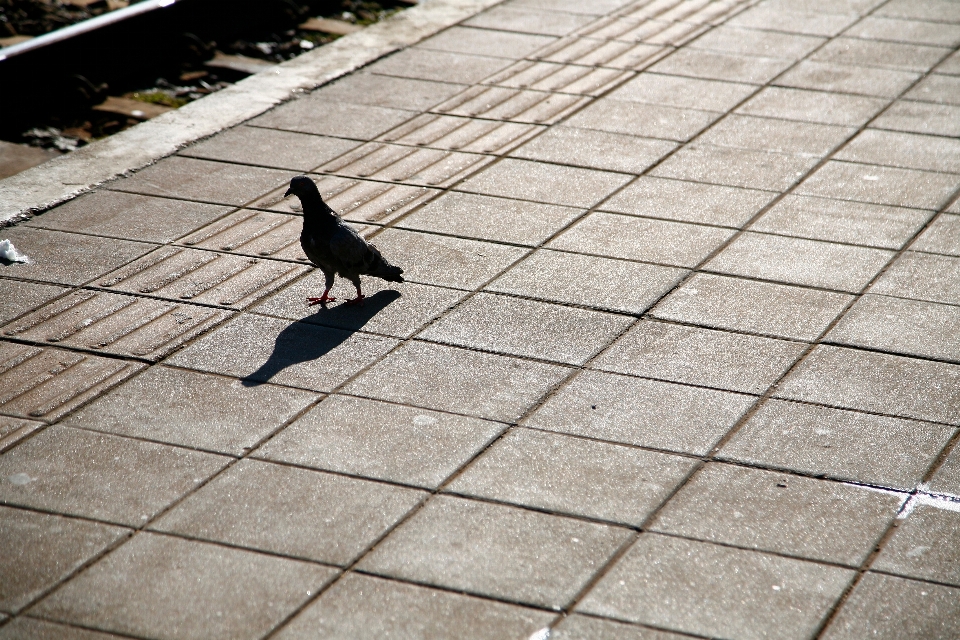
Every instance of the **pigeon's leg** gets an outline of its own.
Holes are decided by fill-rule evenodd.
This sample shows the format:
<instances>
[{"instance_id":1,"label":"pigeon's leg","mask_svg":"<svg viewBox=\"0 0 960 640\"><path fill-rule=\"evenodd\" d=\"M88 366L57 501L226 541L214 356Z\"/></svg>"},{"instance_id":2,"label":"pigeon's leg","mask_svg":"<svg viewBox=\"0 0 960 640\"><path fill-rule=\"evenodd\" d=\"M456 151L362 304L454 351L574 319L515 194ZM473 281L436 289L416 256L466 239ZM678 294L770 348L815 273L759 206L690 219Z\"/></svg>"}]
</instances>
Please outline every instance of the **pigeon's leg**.
<instances>
[{"instance_id":1,"label":"pigeon's leg","mask_svg":"<svg viewBox=\"0 0 960 640\"><path fill-rule=\"evenodd\" d=\"M353 299L346 302L345 305L363 305L363 301L365 298L361 291L360 279L359 278L352 280L357 292L357 297Z\"/></svg>"},{"instance_id":2,"label":"pigeon's leg","mask_svg":"<svg viewBox=\"0 0 960 640\"><path fill-rule=\"evenodd\" d=\"M325 291L321 297L307 297L308 306L313 306L317 304L323 304L327 302L335 301L336 297L329 296L329 293L333 285L335 277L334 272L328 272L324 271L325 279Z\"/></svg>"}]
</instances>

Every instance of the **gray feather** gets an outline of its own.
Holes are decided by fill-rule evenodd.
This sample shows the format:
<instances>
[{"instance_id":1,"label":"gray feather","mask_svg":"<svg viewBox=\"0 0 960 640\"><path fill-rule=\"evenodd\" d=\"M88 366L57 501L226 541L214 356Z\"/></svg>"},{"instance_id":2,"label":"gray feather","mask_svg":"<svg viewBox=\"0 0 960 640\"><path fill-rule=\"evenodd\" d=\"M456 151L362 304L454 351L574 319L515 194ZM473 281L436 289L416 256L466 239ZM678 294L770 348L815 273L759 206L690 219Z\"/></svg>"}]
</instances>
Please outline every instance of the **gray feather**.
<instances>
[{"instance_id":1,"label":"gray feather","mask_svg":"<svg viewBox=\"0 0 960 640\"><path fill-rule=\"evenodd\" d=\"M290 188L286 194L297 194L303 206L304 224L301 236L301 245L307 257L331 279L335 273L350 280L359 288L360 275L368 275L396 282L403 282L402 269L389 263L374 245L370 244L343 222L340 218L323 200L315 184L305 176L299 176L292 179Z\"/></svg>"}]
</instances>

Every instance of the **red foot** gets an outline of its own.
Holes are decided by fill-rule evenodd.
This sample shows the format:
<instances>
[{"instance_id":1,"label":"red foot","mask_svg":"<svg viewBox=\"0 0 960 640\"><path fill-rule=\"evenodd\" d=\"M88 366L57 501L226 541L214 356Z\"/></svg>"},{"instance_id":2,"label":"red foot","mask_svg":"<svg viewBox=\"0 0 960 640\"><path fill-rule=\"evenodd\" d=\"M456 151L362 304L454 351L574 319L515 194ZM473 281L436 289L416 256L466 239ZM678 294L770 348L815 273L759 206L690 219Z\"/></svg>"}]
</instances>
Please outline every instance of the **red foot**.
<instances>
[{"instance_id":1,"label":"red foot","mask_svg":"<svg viewBox=\"0 0 960 640\"><path fill-rule=\"evenodd\" d=\"M366 296L362 294L358 294L356 298L349 300L344 303L344 306L354 306L356 305L361 306L365 305L363 302Z\"/></svg>"},{"instance_id":2,"label":"red foot","mask_svg":"<svg viewBox=\"0 0 960 640\"><path fill-rule=\"evenodd\" d=\"M326 304L324 303L335 301L337 298L330 296L325 292L322 297L310 297L306 298L309 306L313 306L319 304Z\"/></svg>"}]
</instances>

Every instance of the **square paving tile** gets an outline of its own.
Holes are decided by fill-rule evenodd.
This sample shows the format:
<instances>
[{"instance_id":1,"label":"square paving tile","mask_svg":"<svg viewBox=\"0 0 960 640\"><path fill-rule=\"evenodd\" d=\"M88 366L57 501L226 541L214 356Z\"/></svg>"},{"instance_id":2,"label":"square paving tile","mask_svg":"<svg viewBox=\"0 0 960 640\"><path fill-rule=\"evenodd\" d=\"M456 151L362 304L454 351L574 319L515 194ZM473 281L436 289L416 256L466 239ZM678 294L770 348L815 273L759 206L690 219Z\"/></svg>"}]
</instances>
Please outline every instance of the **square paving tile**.
<instances>
[{"instance_id":1,"label":"square paving tile","mask_svg":"<svg viewBox=\"0 0 960 640\"><path fill-rule=\"evenodd\" d=\"M496 57L482 56L415 48L410 48L391 55L367 66L367 71L374 74L450 83L473 84L498 71L509 64L506 60Z\"/></svg>"},{"instance_id":2,"label":"square paving tile","mask_svg":"<svg viewBox=\"0 0 960 640\"><path fill-rule=\"evenodd\" d=\"M420 342L409 342L344 388L346 393L440 410L445 410L497 420L510 421L518 418L570 372L567 368L503 356Z\"/></svg>"},{"instance_id":3,"label":"square paving tile","mask_svg":"<svg viewBox=\"0 0 960 640\"><path fill-rule=\"evenodd\" d=\"M960 362L960 307L874 295L864 295L850 310L825 338L827 342L858 346L907 355L915 355Z\"/></svg>"},{"instance_id":4,"label":"square paving tile","mask_svg":"<svg viewBox=\"0 0 960 640\"><path fill-rule=\"evenodd\" d=\"M93 192L71 200L30 220L24 226L76 232L150 242L169 242L218 218L230 211L230 207L154 197L99 189Z\"/></svg>"},{"instance_id":5,"label":"square paving tile","mask_svg":"<svg viewBox=\"0 0 960 640\"><path fill-rule=\"evenodd\" d=\"M583 372L552 396L523 423L527 426L562 433L566 433L615 442L700 455L707 454L757 399L751 396L588 370Z\"/></svg>"},{"instance_id":6,"label":"square paving tile","mask_svg":"<svg viewBox=\"0 0 960 640\"><path fill-rule=\"evenodd\" d=\"M485 446L505 428L503 424L446 413L442 413L371 400L341 396L330 396L319 405L293 423L255 452L256 457L321 469L402 483L434 488Z\"/></svg>"},{"instance_id":7,"label":"square paving tile","mask_svg":"<svg viewBox=\"0 0 960 640\"><path fill-rule=\"evenodd\" d=\"M960 136L960 106L952 105L942 105L922 102L900 101L893 105L872 123L874 127L878 128L954 137Z\"/></svg>"},{"instance_id":8,"label":"square paving tile","mask_svg":"<svg viewBox=\"0 0 960 640\"><path fill-rule=\"evenodd\" d=\"M960 176L847 162L830 161L821 167L795 189L797 194L818 196L865 202L936 210L948 202L960 184Z\"/></svg>"},{"instance_id":9,"label":"square paving tile","mask_svg":"<svg viewBox=\"0 0 960 640\"><path fill-rule=\"evenodd\" d=\"M960 257L960 215L943 214L936 218L911 246L912 250Z\"/></svg>"},{"instance_id":10,"label":"square paving tile","mask_svg":"<svg viewBox=\"0 0 960 640\"><path fill-rule=\"evenodd\" d=\"M272 382L320 391L333 389L388 352L397 344L397 340L373 335L318 326L304 321L295 322L259 316L243 315L231 323L205 336L166 361L172 365L242 378L245 387ZM369 304L363 307L374 314L377 308Z\"/></svg>"},{"instance_id":11,"label":"square paving tile","mask_svg":"<svg viewBox=\"0 0 960 640\"><path fill-rule=\"evenodd\" d=\"M316 270L251 309L256 313L353 331L359 330L403 338L409 337L442 313L452 307L466 295L464 291L409 283L390 283L377 279L363 279L362 286L366 299L363 305L349 305L345 302L355 297L355 289L348 280L338 278L331 293L339 300L336 304L323 306L307 306L306 297L321 295L326 282L320 270Z\"/></svg>"},{"instance_id":12,"label":"square paving tile","mask_svg":"<svg viewBox=\"0 0 960 640\"><path fill-rule=\"evenodd\" d=\"M825 39L808 35L779 33L775 32L740 28L728 25L720 25L687 45L694 49L704 49L751 56L797 60L804 57L823 43Z\"/></svg>"},{"instance_id":13,"label":"square paving tile","mask_svg":"<svg viewBox=\"0 0 960 640\"><path fill-rule=\"evenodd\" d=\"M911 86L920 76L917 72L828 63L809 60L804 60L777 79L775 84L781 86L823 91L892 98L896 97Z\"/></svg>"},{"instance_id":14,"label":"square paving tile","mask_svg":"<svg viewBox=\"0 0 960 640\"><path fill-rule=\"evenodd\" d=\"M883 69L867 67L852 67L845 64L835 64L810 60L804 60L777 79L775 83L777 86L873 96L884 98L896 98L919 78L921 74L911 71L899 71L892 69Z\"/></svg>"},{"instance_id":15,"label":"square paving tile","mask_svg":"<svg viewBox=\"0 0 960 640\"><path fill-rule=\"evenodd\" d=\"M0 311L0 324L4 324L34 309L43 305L54 298L68 291L66 287L57 286L25 281L5 279L0 279L0 287L3 291L4 303Z\"/></svg>"},{"instance_id":16,"label":"square paving tile","mask_svg":"<svg viewBox=\"0 0 960 640\"><path fill-rule=\"evenodd\" d=\"M418 117L380 137L383 141L433 148L501 155L531 137L544 130L544 127L526 123L492 120L427 113Z\"/></svg>"},{"instance_id":17,"label":"square paving tile","mask_svg":"<svg viewBox=\"0 0 960 640\"><path fill-rule=\"evenodd\" d=\"M629 71L621 69L563 64L545 61L521 60L498 74L484 80L484 84L510 88L562 93L587 96L597 96L634 75ZM582 100L577 104L586 104Z\"/></svg>"},{"instance_id":18,"label":"square paving tile","mask_svg":"<svg viewBox=\"0 0 960 640\"><path fill-rule=\"evenodd\" d=\"M653 176L774 191L784 191L794 184L818 162L818 158L751 150L728 148L698 143L681 149L652 170Z\"/></svg>"},{"instance_id":19,"label":"square paving tile","mask_svg":"<svg viewBox=\"0 0 960 640\"><path fill-rule=\"evenodd\" d=\"M888 100L832 92L814 91L780 87L767 87L735 111L739 113L774 118L838 125L857 126L865 123L888 104Z\"/></svg>"},{"instance_id":20,"label":"square paving tile","mask_svg":"<svg viewBox=\"0 0 960 640\"><path fill-rule=\"evenodd\" d=\"M18 250L29 257L30 263L0 264L0 274L5 277L54 283L79 285L131 261L154 249L156 245L122 240L104 238L87 235L18 226L4 229L3 236L14 244Z\"/></svg>"},{"instance_id":21,"label":"square paving tile","mask_svg":"<svg viewBox=\"0 0 960 640\"><path fill-rule=\"evenodd\" d=\"M417 48L432 49L458 53L508 58L512 60L521 58L555 41L554 37L549 36L474 28L459 26L454 26L418 43Z\"/></svg>"},{"instance_id":22,"label":"square paving tile","mask_svg":"<svg viewBox=\"0 0 960 640\"><path fill-rule=\"evenodd\" d=\"M754 85L718 81L645 72L631 80L610 94L610 98L615 100L655 104L680 108L726 112L734 107L757 90Z\"/></svg>"},{"instance_id":23,"label":"square paving tile","mask_svg":"<svg viewBox=\"0 0 960 640\"><path fill-rule=\"evenodd\" d=\"M853 14L866 15L884 1L882 0L767 0L762 6L776 10L819 11L828 14L848 15Z\"/></svg>"},{"instance_id":24,"label":"square paving tile","mask_svg":"<svg viewBox=\"0 0 960 640\"><path fill-rule=\"evenodd\" d=\"M704 144L789 154L823 157L855 133L855 128L776 119L751 117L733 114L722 120L701 135L698 141Z\"/></svg>"},{"instance_id":25,"label":"square paving tile","mask_svg":"<svg viewBox=\"0 0 960 640\"><path fill-rule=\"evenodd\" d=\"M246 388L237 380L163 367L153 367L68 417L64 425L236 455L241 455L270 434L316 399L317 394L265 385Z\"/></svg>"},{"instance_id":26,"label":"square paving tile","mask_svg":"<svg viewBox=\"0 0 960 640\"><path fill-rule=\"evenodd\" d=\"M236 639L261 637L282 621L326 583L334 578L337 571L332 568L210 544L145 533L138 535L29 611L44 618L133 635L182 639Z\"/></svg>"},{"instance_id":27,"label":"square paving tile","mask_svg":"<svg viewBox=\"0 0 960 640\"><path fill-rule=\"evenodd\" d=\"M956 495L960 495L960 448L954 446L951 452L942 463L928 483L929 491Z\"/></svg>"},{"instance_id":28,"label":"square paving tile","mask_svg":"<svg viewBox=\"0 0 960 640\"><path fill-rule=\"evenodd\" d=\"M550 624L556 615L534 609L404 583L355 573L351 573L340 580L285 627L276 637L280 640L310 639L320 637L332 640L354 640L358 638L443 638L456 631L457 637L466 640L501 640L505 638L527 638Z\"/></svg>"},{"instance_id":29,"label":"square paving tile","mask_svg":"<svg viewBox=\"0 0 960 640\"><path fill-rule=\"evenodd\" d=\"M887 264L894 254L890 251L748 232L740 236L707 264L705 270L790 283L853 292L859 292Z\"/></svg>"},{"instance_id":30,"label":"square paving tile","mask_svg":"<svg viewBox=\"0 0 960 640\"><path fill-rule=\"evenodd\" d=\"M493 241L537 246L582 213L580 209L465 193L447 193L407 216L398 223L399 227Z\"/></svg>"},{"instance_id":31,"label":"square paving tile","mask_svg":"<svg viewBox=\"0 0 960 640\"><path fill-rule=\"evenodd\" d=\"M156 361L176 350L186 342L229 317L229 312L196 305L187 305L147 298L79 289L42 307L4 327L3 335L39 343L55 343L71 348Z\"/></svg>"},{"instance_id":32,"label":"square paving tile","mask_svg":"<svg viewBox=\"0 0 960 640\"><path fill-rule=\"evenodd\" d=\"M756 231L828 241L895 249L901 248L933 215L930 211L804 196L788 195L776 204L750 227L751 231Z\"/></svg>"},{"instance_id":33,"label":"square paving tile","mask_svg":"<svg viewBox=\"0 0 960 640\"><path fill-rule=\"evenodd\" d=\"M0 415L0 453L11 448L25 438L31 435L47 425L41 422L8 416Z\"/></svg>"},{"instance_id":34,"label":"square paving tile","mask_svg":"<svg viewBox=\"0 0 960 640\"><path fill-rule=\"evenodd\" d=\"M468 85L445 82L437 82L407 78L400 78L364 72L347 75L333 83L326 85L315 91L313 95L316 99L367 105L385 108L402 109L413 111L424 111L466 89Z\"/></svg>"},{"instance_id":35,"label":"square paving tile","mask_svg":"<svg viewBox=\"0 0 960 640\"><path fill-rule=\"evenodd\" d=\"M462 153L455 151L386 144L378 142L371 142L335 160L321 166L317 170L320 174L347 176L354 178L368 178L379 181L393 182L430 187L447 187L476 172L494 160L490 156Z\"/></svg>"},{"instance_id":36,"label":"square paving tile","mask_svg":"<svg viewBox=\"0 0 960 640\"><path fill-rule=\"evenodd\" d=\"M822 637L828 640L850 640L868 637L880 640L895 640L903 638L935 638L945 640L960 635L960 589L877 574L867 573L847 599L843 606Z\"/></svg>"},{"instance_id":37,"label":"square paving tile","mask_svg":"<svg viewBox=\"0 0 960 640\"><path fill-rule=\"evenodd\" d=\"M960 366L890 355L829 346L819 346L812 352L779 388L777 395L782 397L905 417L936 421L960 425Z\"/></svg>"},{"instance_id":38,"label":"square paving tile","mask_svg":"<svg viewBox=\"0 0 960 640\"><path fill-rule=\"evenodd\" d=\"M678 283L687 274L685 270L601 257L546 250L539 250L487 286L486 290L512 294L555 302L580 305L635 314L640 314Z\"/></svg>"},{"instance_id":39,"label":"square paving tile","mask_svg":"<svg viewBox=\"0 0 960 640\"><path fill-rule=\"evenodd\" d=\"M920 579L929 580L960 587L960 560L957 543L960 538L960 515L957 511L919 503L904 521L899 522L893 536L886 544L880 554L871 565L872 569Z\"/></svg>"},{"instance_id":40,"label":"square paving tile","mask_svg":"<svg viewBox=\"0 0 960 640\"><path fill-rule=\"evenodd\" d=\"M373 240L380 251L394 263L402 265L405 270L403 275L406 281L472 290L482 285L503 271L527 253L529 249L499 244L396 229L387 229Z\"/></svg>"},{"instance_id":41,"label":"square paving tile","mask_svg":"<svg viewBox=\"0 0 960 640\"><path fill-rule=\"evenodd\" d=\"M671 142L597 130L568 127L558 125L512 152L514 157L627 173L640 174L678 146Z\"/></svg>"},{"instance_id":42,"label":"square paving tile","mask_svg":"<svg viewBox=\"0 0 960 640\"><path fill-rule=\"evenodd\" d=\"M960 304L960 258L915 252L904 252L891 267L887 269L870 291L872 293L890 295L934 302L940 302L950 304Z\"/></svg>"},{"instance_id":43,"label":"square paving tile","mask_svg":"<svg viewBox=\"0 0 960 640\"><path fill-rule=\"evenodd\" d=\"M240 126L222 132L213 137L181 150L179 155L226 162L247 164L301 171L308 171L355 148L359 144L353 141L257 127Z\"/></svg>"},{"instance_id":44,"label":"square paving tile","mask_svg":"<svg viewBox=\"0 0 960 640\"><path fill-rule=\"evenodd\" d=\"M46 591L52 588L71 573L126 534L126 529L69 518L0 506L0 541L5 551L0 557L0 571L5 577L0 590L0 610L15 613Z\"/></svg>"},{"instance_id":45,"label":"square paving tile","mask_svg":"<svg viewBox=\"0 0 960 640\"><path fill-rule=\"evenodd\" d=\"M356 105L307 96L283 104L248 122L255 126L322 135L336 136L360 140L370 140L390 129L412 118L415 114L406 110L391 109L369 105Z\"/></svg>"},{"instance_id":46,"label":"square paving tile","mask_svg":"<svg viewBox=\"0 0 960 640\"><path fill-rule=\"evenodd\" d=\"M948 47L954 47L960 44L960 26L933 22L887 18L876 16L868 16L846 31L844 35L864 39L903 42Z\"/></svg>"},{"instance_id":47,"label":"square paving tile","mask_svg":"<svg viewBox=\"0 0 960 640\"><path fill-rule=\"evenodd\" d=\"M662 503L693 468L695 460L687 458L567 436L519 428L510 432L487 450L447 487L448 491L562 513L584 516L638 526Z\"/></svg>"},{"instance_id":48,"label":"square paving tile","mask_svg":"<svg viewBox=\"0 0 960 640\"><path fill-rule=\"evenodd\" d=\"M282 260L308 263L299 241L304 219L300 216L247 209L241 209L181 239L177 245L262 258L266 257Z\"/></svg>"},{"instance_id":49,"label":"square paving tile","mask_svg":"<svg viewBox=\"0 0 960 640\"><path fill-rule=\"evenodd\" d=\"M144 368L145 364L51 348L42 348L0 341L0 360L4 369L0 375L0 412L9 416L51 421L59 418ZM15 432L8 431L9 425L3 426L4 440L0 442L0 448L6 448L11 443L5 439L9 436L15 441L26 434L20 431L21 427L31 431L29 426L20 424Z\"/></svg>"},{"instance_id":50,"label":"square paving tile","mask_svg":"<svg viewBox=\"0 0 960 640\"><path fill-rule=\"evenodd\" d=\"M945 426L770 399L761 407L719 452L720 458L887 487L910 491L923 479L929 467L955 431Z\"/></svg>"},{"instance_id":51,"label":"square paving tile","mask_svg":"<svg viewBox=\"0 0 960 640\"><path fill-rule=\"evenodd\" d=\"M551 631L551 638L558 640L679 640L689 637L680 635L602 618L598 618L579 614L570 614L561 619L560 623Z\"/></svg>"},{"instance_id":52,"label":"square paving tile","mask_svg":"<svg viewBox=\"0 0 960 640\"><path fill-rule=\"evenodd\" d=\"M884 493L852 485L724 464L712 463L700 470L658 514L650 529L670 534L745 548L858 567L867 557L895 517L905 498L902 494Z\"/></svg>"},{"instance_id":53,"label":"square paving tile","mask_svg":"<svg viewBox=\"0 0 960 640\"><path fill-rule=\"evenodd\" d=\"M877 15L891 17L933 21L934 22L960 23L960 11L950 2L944 2L940 0L893 0L878 10Z\"/></svg>"},{"instance_id":54,"label":"square paving tile","mask_svg":"<svg viewBox=\"0 0 960 640\"><path fill-rule=\"evenodd\" d=\"M938 172L960 173L960 141L940 136L920 135L871 129L862 132L834 156L836 159Z\"/></svg>"},{"instance_id":55,"label":"square paving tile","mask_svg":"<svg viewBox=\"0 0 960 640\"><path fill-rule=\"evenodd\" d=\"M699 542L645 533L577 606L577 610L711 637L766 638L774 634L785 639L810 637L855 575L852 570Z\"/></svg>"},{"instance_id":56,"label":"square paving tile","mask_svg":"<svg viewBox=\"0 0 960 640\"><path fill-rule=\"evenodd\" d=\"M741 227L774 198L774 194L761 191L642 176L598 207L606 211L722 226Z\"/></svg>"},{"instance_id":57,"label":"square paving tile","mask_svg":"<svg viewBox=\"0 0 960 640\"><path fill-rule=\"evenodd\" d=\"M583 364L617 337L633 320L629 317L486 293L480 293L463 303L419 334L419 338L470 348L536 358L571 364Z\"/></svg>"},{"instance_id":58,"label":"square paving tile","mask_svg":"<svg viewBox=\"0 0 960 640\"><path fill-rule=\"evenodd\" d=\"M513 7L523 7L547 11L560 11L577 14L600 16L613 12L631 3L630 0L595 0L589 3L583 3L578 0L513 0L509 5Z\"/></svg>"},{"instance_id":59,"label":"square paving tile","mask_svg":"<svg viewBox=\"0 0 960 640\"><path fill-rule=\"evenodd\" d=\"M728 25L822 36L835 36L859 18L855 13L830 13L799 9L791 11L789 7L781 7L768 3L762 3L738 14L727 22Z\"/></svg>"},{"instance_id":60,"label":"square paving tile","mask_svg":"<svg viewBox=\"0 0 960 640\"><path fill-rule=\"evenodd\" d=\"M547 244L549 248L658 263L682 267L695 267L732 236L734 231L729 229L594 211Z\"/></svg>"},{"instance_id":61,"label":"square paving tile","mask_svg":"<svg viewBox=\"0 0 960 640\"><path fill-rule=\"evenodd\" d=\"M815 340L852 300L852 296L792 286L698 273L673 292L650 313L653 317L710 327L809 341Z\"/></svg>"},{"instance_id":62,"label":"square paving tile","mask_svg":"<svg viewBox=\"0 0 960 640\"><path fill-rule=\"evenodd\" d=\"M25 617L20 617L12 620L7 624L0 628L0 640L46 640L50 638L56 638L60 640L117 640L120 636L93 631Z\"/></svg>"},{"instance_id":63,"label":"square paving tile","mask_svg":"<svg viewBox=\"0 0 960 640\"><path fill-rule=\"evenodd\" d=\"M553 608L563 607L629 536L630 530L477 501L441 496L434 499L393 532L359 563L359 570L441 586L460 591Z\"/></svg>"},{"instance_id":64,"label":"square paving tile","mask_svg":"<svg viewBox=\"0 0 960 640\"><path fill-rule=\"evenodd\" d=\"M650 72L754 84L764 84L776 77L793 63L789 60L748 56L688 48L680 48L666 58L650 67Z\"/></svg>"},{"instance_id":65,"label":"square paving tile","mask_svg":"<svg viewBox=\"0 0 960 640\"><path fill-rule=\"evenodd\" d=\"M960 55L956 52L954 52L936 67L936 72L941 74L960 75Z\"/></svg>"},{"instance_id":66,"label":"square paving tile","mask_svg":"<svg viewBox=\"0 0 960 640\"><path fill-rule=\"evenodd\" d=\"M679 109L674 107L623 101L605 97L580 111L566 121L569 126L585 128L643 137L683 141L689 140L717 119L720 115L714 112L686 109Z\"/></svg>"},{"instance_id":67,"label":"square paving tile","mask_svg":"<svg viewBox=\"0 0 960 640\"><path fill-rule=\"evenodd\" d=\"M435 113L455 116L540 125L553 124L591 101L592 98L570 91L562 93L547 91L554 87L539 87L547 90L531 90L501 86L490 86L506 78L515 77L515 67L510 67L502 73L489 77L484 84L473 87L433 109ZM596 86L586 82L587 91L591 93Z\"/></svg>"},{"instance_id":68,"label":"square paving tile","mask_svg":"<svg viewBox=\"0 0 960 640\"><path fill-rule=\"evenodd\" d=\"M340 176L312 174L311 178L316 184L325 202L363 235L368 235L365 230L373 229L369 224L385 224L408 212L414 207L435 197L440 191L423 186L380 182ZM300 221L291 222L288 227L293 232L283 236L284 243L280 243L278 238L261 237L257 229L256 220L251 221L252 229L229 229L228 218L189 238L198 244L204 241L207 231L212 231L211 242L221 231L227 231L228 245L232 243L242 244L251 240L259 239L268 245L264 248L272 255L285 244L295 244L299 253L275 255L281 258L304 258L299 246ZM251 209L262 209L283 214L302 214L301 204L296 196L284 197L285 185L270 193L250 205ZM235 215L251 215L250 210L244 210ZM272 241L277 241L280 247L274 248ZM204 240L195 240L198 236L204 236Z\"/></svg>"},{"instance_id":69,"label":"square paving tile","mask_svg":"<svg viewBox=\"0 0 960 640\"><path fill-rule=\"evenodd\" d=\"M565 35L595 19L591 15L553 11L544 11L539 8L505 5L491 8L475 16L464 22L466 26L508 31L557 36ZM580 8L586 6L579 3Z\"/></svg>"},{"instance_id":70,"label":"square paving tile","mask_svg":"<svg viewBox=\"0 0 960 640\"><path fill-rule=\"evenodd\" d=\"M505 159L462 183L457 188L464 191L584 208L590 207L631 180L630 176L608 172L515 159Z\"/></svg>"},{"instance_id":71,"label":"square paving tile","mask_svg":"<svg viewBox=\"0 0 960 640\"><path fill-rule=\"evenodd\" d=\"M140 294L177 302L186 301L231 309L244 309L310 270L306 266L289 262L246 257L211 251L165 246L91 283L95 286L119 293Z\"/></svg>"},{"instance_id":72,"label":"square paving tile","mask_svg":"<svg viewBox=\"0 0 960 640\"><path fill-rule=\"evenodd\" d=\"M105 185L109 189L139 194L179 198L219 204L238 206L247 203L284 184L292 177L290 171L174 156L165 159L136 173L132 177L118 179Z\"/></svg>"},{"instance_id":73,"label":"square paving tile","mask_svg":"<svg viewBox=\"0 0 960 640\"><path fill-rule=\"evenodd\" d=\"M866 67L876 67L918 72L925 72L950 53L949 49L911 44L887 42L846 37L839 37L830 41L811 56L811 60L836 64Z\"/></svg>"},{"instance_id":74,"label":"square paving tile","mask_svg":"<svg viewBox=\"0 0 960 640\"><path fill-rule=\"evenodd\" d=\"M253 460L242 460L182 502L150 527L154 530L342 566L349 564L385 533L428 494L422 491Z\"/></svg>"},{"instance_id":75,"label":"square paving tile","mask_svg":"<svg viewBox=\"0 0 960 640\"><path fill-rule=\"evenodd\" d=\"M528 56L528 58L564 64L574 64L583 66L625 70L638 70L646 68L670 51L664 46L634 42L570 36Z\"/></svg>"},{"instance_id":76,"label":"square paving tile","mask_svg":"<svg viewBox=\"0 0 960 640\"><path fill-rule=\"evenodd\" d=\"M932 74L927 76L908 92L904 95L906 99L944 104L960 105L960 78L953 76L936 74Z\"/></svg>"},{"instance_id":77,"label":"square paving tile","mask_svg":"<svg viewBox=\"0 0 960 640\"><path fill-rule=\"evenodd\" d=\"M59 426L53 426L5 453L0 460L0 502L10 505L18 505L134 526L140 525L225 466L229 459L199 452Z\"/></svg>"},{"instance_id":78,"label":"square paving tile","mask_svg":"<svg viewBox=\"0 0 960 640\"><path fill-rule=\"evenodd\" d=\"M788 369L806 348L804 344L645 320L640 322L595 360L592 366L598 369L665 380L720 388L740 392L761 394Z\"/></svg>"}]
</instances>

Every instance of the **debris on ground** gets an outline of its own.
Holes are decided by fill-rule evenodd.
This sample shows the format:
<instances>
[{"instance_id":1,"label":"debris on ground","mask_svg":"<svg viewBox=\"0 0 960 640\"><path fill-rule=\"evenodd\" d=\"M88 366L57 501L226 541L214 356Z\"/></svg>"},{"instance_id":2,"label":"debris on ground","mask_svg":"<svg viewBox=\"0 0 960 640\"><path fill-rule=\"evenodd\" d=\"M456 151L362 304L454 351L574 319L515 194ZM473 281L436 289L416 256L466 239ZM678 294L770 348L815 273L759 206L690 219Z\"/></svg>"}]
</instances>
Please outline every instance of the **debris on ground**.
<instances>
[{"instance_id":1,"label":"debris on ground","mask_svg":"<svg viewBox=\"0 0 960 640\"><path fill-rule=\"evenodd\" d=\"M17 263L29 263L30 261L28 257L24 254L20 253L9 239L0 240L0 261L6 264Z\"/></svg>"}]
</instances>

